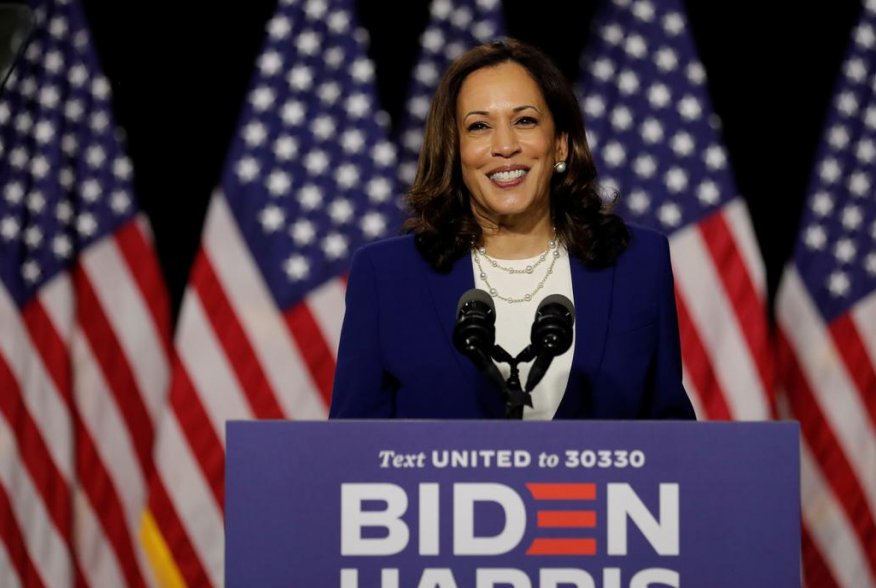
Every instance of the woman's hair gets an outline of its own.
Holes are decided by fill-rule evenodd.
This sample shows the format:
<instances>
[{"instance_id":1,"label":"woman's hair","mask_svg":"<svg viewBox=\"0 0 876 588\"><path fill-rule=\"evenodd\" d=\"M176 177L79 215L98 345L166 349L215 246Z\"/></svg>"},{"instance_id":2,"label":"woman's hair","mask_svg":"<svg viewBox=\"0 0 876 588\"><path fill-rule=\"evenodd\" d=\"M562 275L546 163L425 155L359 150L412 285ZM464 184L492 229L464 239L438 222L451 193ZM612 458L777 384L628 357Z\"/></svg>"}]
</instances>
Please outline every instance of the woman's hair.
<instances>
[{"instance_id":1,"label":"woman's hair","mask_svg":"<svg viewBox=\"0 0 876 588\"><path fill-rule=\"evenodd\" d=\"M418 251L438 271L448 271L454 261L469 251L473 243L481 243L482 232L471 210L469 194L462 177L456 115L457 99L464 80L474 71L508 62L514 62L525 68L539 87L553 118L557 135L565 134L568 138L567 172L554 174L551 183L552 218L558 237L572 255L591 267L603 267L613 264L629 243L629 233L621 218L607 210L600 195L596 168L587 142L582 118L577 100L562 72L539 50L512 38L476 47L466 52L450 65L441 80L432 100L415 179L406 199L410 214L403 227L415 235Z\"/></svg>"}]
</instances>

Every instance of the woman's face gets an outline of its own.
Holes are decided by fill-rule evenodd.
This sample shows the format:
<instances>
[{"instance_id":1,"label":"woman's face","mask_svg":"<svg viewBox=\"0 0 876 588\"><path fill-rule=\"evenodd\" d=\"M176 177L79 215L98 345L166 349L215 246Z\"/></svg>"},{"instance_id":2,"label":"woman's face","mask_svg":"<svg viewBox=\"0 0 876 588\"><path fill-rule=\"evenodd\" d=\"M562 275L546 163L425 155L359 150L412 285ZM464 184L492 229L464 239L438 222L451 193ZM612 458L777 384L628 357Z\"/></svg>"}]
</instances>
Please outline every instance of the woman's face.
<instances>
[{"instance_id":1,"label":"woman's face","mask_svg":"<svg viewBox=\"0 0 876 588\"><path fill-rule=\"evenodd\" d=\"M567 143L565 135L557 136L553 119L539 88L526 69L514 62L508 62L474 71L463 82L457 100L457 125L462 178L471 195L472 209L479 223L485 227L522 225L532 227L550 217L550 184L554 163L567 158Z\"/></svg>"}]
</instances>

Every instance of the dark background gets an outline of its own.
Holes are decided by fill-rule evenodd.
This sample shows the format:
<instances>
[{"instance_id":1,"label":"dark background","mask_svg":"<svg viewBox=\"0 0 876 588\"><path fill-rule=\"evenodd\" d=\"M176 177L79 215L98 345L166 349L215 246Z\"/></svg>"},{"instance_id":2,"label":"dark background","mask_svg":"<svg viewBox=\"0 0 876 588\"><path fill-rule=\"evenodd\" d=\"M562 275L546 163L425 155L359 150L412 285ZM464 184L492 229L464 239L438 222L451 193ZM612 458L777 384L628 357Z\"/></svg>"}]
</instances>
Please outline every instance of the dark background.
<instances>
[{"instance_id":1,"label":"dark background","mask_svg":"<svg viewBox=\"0 0 876 588\"><path fill-rule=\"evenodd\" d=\"M83 1L101 62L114 90L117 120L127 133L129 154L133 160L137 195L152 224L162 265L176 312L197 247L208 199L220 178L226 152L263 38L265 24L274 12L275 0L254 0L237 4L212 3L181 7L163 3ZM771 301L782 269L790 255L828 105L861 4L854 0L815 4L817 11L796 3L697 2L685 1L690 27L706 71L714 108L723 121L724 137L739 190L747 200L766 265ZM359 21L371 34L371 55L376 63L378 88L383 106L396 122L405 94L411 68L418 52L418 38L428 19L429 0L386 2L358 0ZM595 1L580 2L507 0L503 3L509 35L544 48L574 82L581 50L587 39Z\"/></svg>"}]
</instances>

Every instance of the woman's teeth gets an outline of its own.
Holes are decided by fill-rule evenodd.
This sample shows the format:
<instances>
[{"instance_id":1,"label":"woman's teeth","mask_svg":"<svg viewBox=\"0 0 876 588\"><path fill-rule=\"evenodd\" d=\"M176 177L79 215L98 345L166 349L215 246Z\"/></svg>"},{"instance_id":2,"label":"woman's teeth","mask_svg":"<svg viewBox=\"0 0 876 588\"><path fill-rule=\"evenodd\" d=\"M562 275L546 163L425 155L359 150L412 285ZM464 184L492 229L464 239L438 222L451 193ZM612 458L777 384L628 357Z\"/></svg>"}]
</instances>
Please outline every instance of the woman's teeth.
<instances>
[{"instance_id":1,"label":"woman's teeth","mask_svg":"<svg viewBox=\"0 0 876 588\"><path fill-rule=\"evenodd\" d=\"M523 176L527 173L527 170L519 169L518 170L506 171L497 172L489 176L490 179L495 181L504 182L511 181L519 178Z\"/></svg>"}]
</instances>

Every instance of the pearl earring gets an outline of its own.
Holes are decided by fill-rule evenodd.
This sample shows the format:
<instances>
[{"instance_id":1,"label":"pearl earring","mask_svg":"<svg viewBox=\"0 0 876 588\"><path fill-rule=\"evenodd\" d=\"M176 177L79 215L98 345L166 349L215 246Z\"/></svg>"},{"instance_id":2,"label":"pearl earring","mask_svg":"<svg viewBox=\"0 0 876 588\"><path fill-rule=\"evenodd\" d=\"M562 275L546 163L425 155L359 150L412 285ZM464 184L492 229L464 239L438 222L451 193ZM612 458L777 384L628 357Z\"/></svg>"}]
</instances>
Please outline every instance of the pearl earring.
<instances>
[{"instance_id":1,"label":"pearl earring","mask_svg":"<svg viewBox=\"0 0 876 588\"><path fill-rule=\"evenodd\" d=\"M567 169L567 165L565 161L560 161L556 163L555 162L554 168L555 172L560 174L565 173Z\"/></svg>"}]
</instances>

